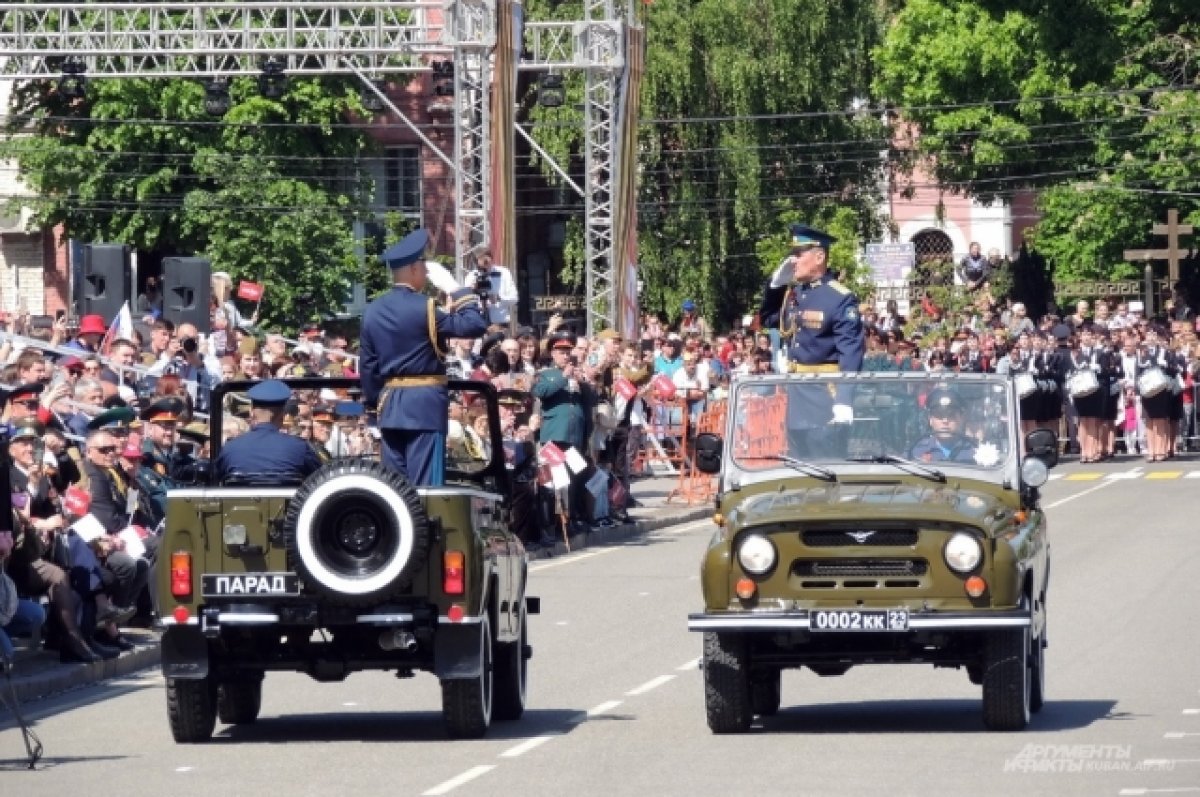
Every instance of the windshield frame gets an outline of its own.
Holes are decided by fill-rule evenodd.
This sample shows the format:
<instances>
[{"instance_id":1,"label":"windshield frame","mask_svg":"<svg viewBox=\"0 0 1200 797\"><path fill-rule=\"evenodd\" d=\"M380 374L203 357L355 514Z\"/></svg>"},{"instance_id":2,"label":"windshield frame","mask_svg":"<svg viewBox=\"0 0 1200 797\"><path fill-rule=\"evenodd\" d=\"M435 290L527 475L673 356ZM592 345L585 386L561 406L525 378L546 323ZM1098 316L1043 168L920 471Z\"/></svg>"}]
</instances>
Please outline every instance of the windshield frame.
<instances>
[{"instance_id":1,"label":"windshield frame","mask_svg":"<svg viewBox=\"0 0 1200 797\"><path fill-rule=\"evenodd\" d=\"M918 385L930 389L939 384L955 385L1002 386L1009 411L1007 456L992 469L946 461L919 463L943 472L949 481L964 479L994 483L1013 488L1020 483L1019 405L1012 380L1007 375L948 372L933 374L918 372L870 372L848 373L834 373L738 375L731 381L725 435L726 446L719 478L722 492L757 483L783 479L808 478L783 462L770 467L748 469L739 465L729 443L734 440L738 424L738 413L733 409L739 406L743 390L801 383L856 383L864 385L883 383ZM812 464L831 470L840 478L847 475L896 477L913 475L893 464L815 459Z\"/></svg>"}]
</instances>

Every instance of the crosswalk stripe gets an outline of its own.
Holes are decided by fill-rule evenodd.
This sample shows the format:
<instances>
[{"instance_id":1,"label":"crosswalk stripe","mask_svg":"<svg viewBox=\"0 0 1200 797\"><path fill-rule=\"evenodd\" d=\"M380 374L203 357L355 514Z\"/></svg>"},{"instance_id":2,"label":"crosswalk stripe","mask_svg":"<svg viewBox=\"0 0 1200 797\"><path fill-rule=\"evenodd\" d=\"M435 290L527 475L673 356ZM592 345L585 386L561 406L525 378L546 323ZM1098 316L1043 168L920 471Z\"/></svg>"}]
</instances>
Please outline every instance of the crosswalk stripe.
<instances>
[{"instance_id":1,"label":"crosswalk stripe","mask_svg":"<svg viewBox=\"0 0 1200 797\"><path fill-rule=\"evenodd\" d=\"M1184 479L1200 479L1200 471L1192 471L1185 474Z\"/></svg>"}]
</instances>

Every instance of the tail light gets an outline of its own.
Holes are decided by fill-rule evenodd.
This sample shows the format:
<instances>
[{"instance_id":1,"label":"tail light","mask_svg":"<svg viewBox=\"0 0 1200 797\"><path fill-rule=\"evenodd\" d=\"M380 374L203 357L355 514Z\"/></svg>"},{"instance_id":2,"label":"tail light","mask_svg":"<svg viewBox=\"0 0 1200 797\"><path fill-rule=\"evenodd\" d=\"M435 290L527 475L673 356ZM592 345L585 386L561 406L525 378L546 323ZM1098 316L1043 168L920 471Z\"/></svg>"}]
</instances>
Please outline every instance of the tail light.
<instances>
[{"instance_id":1,"label":"tail light","mask_svg":"<svg viewBox=\"0 0 1200 797\"><path fill-rule=\"evenodd\" d=\"M190 553L185 551L173 552L170 559L171 577L170 586L172 595L177 598L184 598L190 596L192 592L192 558Z\"/></svg>"},{"instance_id":2,"label":"tail light","mask_svg":"<svg viewBox=\"0 0 1200 797\"><path fill-rule=\"evenodd\" d=\"M451 550L444 553L443 562L443 593L450 595L462 595L465 590L464 555L462 551Z\"/></svg>"}]
</instances>

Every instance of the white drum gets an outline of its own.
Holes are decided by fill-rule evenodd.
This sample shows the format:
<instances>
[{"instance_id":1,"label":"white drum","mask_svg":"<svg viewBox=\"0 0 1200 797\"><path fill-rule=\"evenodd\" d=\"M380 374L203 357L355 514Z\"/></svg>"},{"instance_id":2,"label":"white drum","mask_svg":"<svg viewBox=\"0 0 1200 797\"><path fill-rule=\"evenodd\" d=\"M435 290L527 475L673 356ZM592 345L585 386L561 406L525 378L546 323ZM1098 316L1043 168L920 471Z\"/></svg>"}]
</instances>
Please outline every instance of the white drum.
<instances>
[{"instance_id":1,"label":"white drum","mask_svg":"<svg viewBox=\"0 0 1200 797\"><path fill-rule=\"evenodd\" d=\"M1037 391L1037 384L1035 379L1032 374L1026 373L1020 373L1015 375L1015 385L1019 398L1024 399L1029 397Z\"/></svg>"},{"instance_id":2,"label":"white drum","mask_svg":"<svg viewBox=\"0 0 1200 797\"><path fill-rule=\"evenodd\" d=\"M1137 385L1139 394L1144 398L1151 398L1161 393L1170 387L1170 380L1161 369L1155 368L1144 371L1137 379Z\"/></svg>"},{"instance_id":3,"label":"white drum","mask_svg":"<svg viewBox=\"0 0 1200 797\"><path fill-rule=\"evenodd\" d=\"M1099 382L1095 372L1089 369L1084 369L1075 372L1067 379L1067 389L1070 396L1074 398L1083 398L1093 394L1099 390Z\"/></svg>"}]
</instances>

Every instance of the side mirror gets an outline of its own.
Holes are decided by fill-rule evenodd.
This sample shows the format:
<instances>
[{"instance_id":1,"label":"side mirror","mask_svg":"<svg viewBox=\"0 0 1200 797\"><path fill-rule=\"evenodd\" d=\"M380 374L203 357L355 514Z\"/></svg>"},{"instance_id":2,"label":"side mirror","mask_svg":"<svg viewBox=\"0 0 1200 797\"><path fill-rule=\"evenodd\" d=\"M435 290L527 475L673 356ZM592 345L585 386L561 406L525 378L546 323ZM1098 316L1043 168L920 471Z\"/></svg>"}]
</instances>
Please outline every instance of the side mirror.
<instances>
[{"instance_id":1,"label":"side mirror","mask_svg":"<svg viewBox=\"0 0 1200 797\"><path fill-rule=\"evenodd\" d=\"M695 436L694 445L695 464L698 470L707 474L716 474L720 472L723 449L723 439L714 433L701 433Z\"/></svg>"},{"instance_id":2,"label":"side mirror","mask_svg":"<svg viewBox=\"0 0 1200 797\"><path fill-rule=\"evenodd\" d=\"M1048 429L1038 429L1029 433L1025 439L1025 451L1027 457L1033 457L1042 461L1048 469L1057 465L1059 457L1058 448L1058 438L1056 433Z\"/></svg>"}]
</instances>

